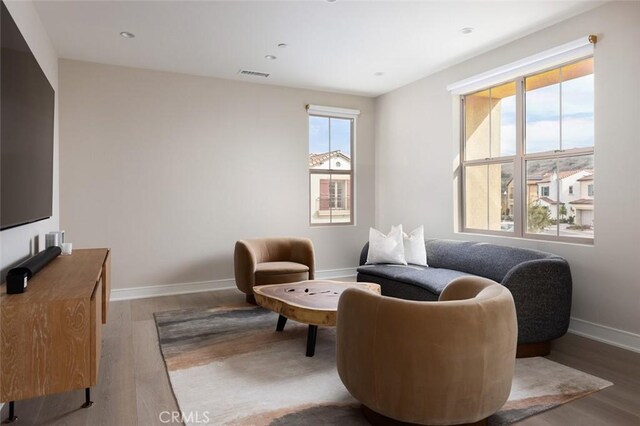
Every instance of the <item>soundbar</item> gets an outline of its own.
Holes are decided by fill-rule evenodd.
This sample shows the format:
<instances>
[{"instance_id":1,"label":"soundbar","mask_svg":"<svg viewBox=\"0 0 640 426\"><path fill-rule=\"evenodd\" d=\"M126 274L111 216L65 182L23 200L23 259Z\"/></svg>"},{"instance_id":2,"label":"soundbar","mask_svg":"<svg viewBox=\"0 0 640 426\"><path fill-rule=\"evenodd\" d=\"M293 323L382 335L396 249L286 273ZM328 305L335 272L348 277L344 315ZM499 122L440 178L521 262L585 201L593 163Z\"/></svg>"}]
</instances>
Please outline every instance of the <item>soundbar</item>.
<instances>
[{"instance_id":1,"label":"soundbar","mask_svg":"<svg viewBox=\"0 0 640 426\"><path fill-rule=\"evenodd\" d=\"M27 288L27 282L30 279L50 262L60 255L61 251L60 247L47 247L46 249L10 270L7 275L7 294L14 294L23 293Z\"/></svg>"}]
</instances>

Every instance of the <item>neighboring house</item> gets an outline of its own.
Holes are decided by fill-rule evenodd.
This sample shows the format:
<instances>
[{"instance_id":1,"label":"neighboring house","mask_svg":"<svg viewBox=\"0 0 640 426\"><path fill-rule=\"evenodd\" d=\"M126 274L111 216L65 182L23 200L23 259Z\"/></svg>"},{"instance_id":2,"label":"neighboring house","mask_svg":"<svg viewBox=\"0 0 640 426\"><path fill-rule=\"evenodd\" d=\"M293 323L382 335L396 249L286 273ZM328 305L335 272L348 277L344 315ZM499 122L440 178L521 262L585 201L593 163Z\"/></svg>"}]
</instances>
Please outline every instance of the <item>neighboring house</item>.
<instances>
[{"instance_id":1,"label":"neighboring house","mask_svg":"<svg viewBox=\"0 0 640 426\"><path fill-rule=\"evenodd\" d=\"M326 174L311 174L310 206L314 223L322 222L323 217L329 222L329 218L332 217L334 222L338 219L343 218L349 222L351 207L351 194L352 188L350 174L344 174L328 173ZM316 154L315 153L309 154L309 168L319 170L327 169L336 170L351 170L351 159L339 150Z\"/></svg>"},{"instance_id":2,"label":"neighboring house","mask_svg":"<svg viewBox=\"0 0 640 426\"><path fill-rule=\"evenodd\" d=\"M583 225L593 225L594 219L594 177L593 172L577 180L579 188L573 190L579 194L579 198L570 202L571 209L575 210L575 223Z\"/></svg>"},{"instance_id":3,"label":"neighboring house","mask_svg":"<svg viewBox=\"0 0 640 426\"><path fill-rule=\"evenodd\" d=\"M551 173L545 173L541 175L529 175L527 182L527 198L528 202L548 207L551 218L568 219L572 217L575 224L593 226L594 218L594 175L592 169L578 169L562 172L555 176ZM513 213L513 180L509 180L506 185L505 197L502 201L502 210L503 218ZM555 179L559 179L560 198L558 196L558 186ZM561 206L564 205L565 210L564 215Z\"/></svg>"},{"instance_id":4,"label":"neighboring house","mask_svg":"<svg viewBox=\"0 0 640 426\"><path fill-rule=\"evenodd\" d=\"M576 225L593 225L594 218L593 209L593 185L594 181L593 170L587 169L578 169L557 173L546 173L538 180L528 180L529 196L530 200L548 208L553 219L557 217L561 219L573 217ZM561 206L565 208L564 213Z\"/></svg>"}]
</instances>

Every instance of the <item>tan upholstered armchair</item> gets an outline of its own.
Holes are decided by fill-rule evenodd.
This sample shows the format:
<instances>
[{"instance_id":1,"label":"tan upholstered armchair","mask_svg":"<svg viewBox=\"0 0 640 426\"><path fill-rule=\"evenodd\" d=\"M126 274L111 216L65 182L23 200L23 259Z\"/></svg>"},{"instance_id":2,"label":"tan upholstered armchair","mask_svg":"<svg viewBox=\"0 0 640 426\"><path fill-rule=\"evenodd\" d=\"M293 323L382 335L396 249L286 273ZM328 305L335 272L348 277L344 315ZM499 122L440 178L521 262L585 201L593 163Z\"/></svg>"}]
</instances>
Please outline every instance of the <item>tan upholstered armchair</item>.
<instances>
[{"instance_id":1,"label":"tan upholstered armchair","mask_svg":"<svg viewBox=\"0 0 640 426\"><path fill-rule=\"evenodd\" d=\"M253 286L294 282L314 279L315 269L315 261L313 245L310 239L302 238L265 238L263 239L252 239L236 241L234 259L235 278L238 289L246 294L247 302L255 304L253 293Z\"/></svg>"},{"instance_id":2,"label":"tan upholstered armchair","mask_svg":"<svg viewBox=\"0 0 640 426\"><path fill-rule=\"evenodd\" d=\"M365 415L374 422L386 417L408 423L443 425L478 422L497 412L508 399L515 365L517 334L516 314L513 299L508 289L488 279L468 276L456 279L447 286L437 302L410 301L382 296L357 289L346 289L339 301L337 323L337 367L340 378L351 394L362 403Z\"/></svg>"}]
</instances>

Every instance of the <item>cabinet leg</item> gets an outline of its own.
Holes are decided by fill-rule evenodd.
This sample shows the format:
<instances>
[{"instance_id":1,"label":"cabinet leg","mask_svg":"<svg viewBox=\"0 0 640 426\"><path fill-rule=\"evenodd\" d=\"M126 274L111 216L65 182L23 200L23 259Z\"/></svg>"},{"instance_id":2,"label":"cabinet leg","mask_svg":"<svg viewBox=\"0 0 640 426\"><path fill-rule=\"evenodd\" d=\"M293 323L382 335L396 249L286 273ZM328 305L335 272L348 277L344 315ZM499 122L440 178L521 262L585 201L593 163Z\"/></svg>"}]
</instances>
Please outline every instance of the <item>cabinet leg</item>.
<instances>
[{"instance_id":1,"label":"cabinet leg","mask_svg":"<svg viewBox=\"0 0 640 426\"><path fill-rule=\"evenodd\" d=\"M90 389L88 386L85 390L85 402L82 406L82 408L88 408L92 406L93 405L93 401L91 401L90 390Z\"/></svg>"},{"instance_id":2,"label":"cabinet leg","mask_svg":"<svg viewBox=\"0 0 640 426\"><path fill-rule=\"evenodd\" d=\"M2 423L12 423L18 420L18 416L15 416L15 401L10 401L9 404L9 414L8 418Z\"/></svg>"}]
</instances>

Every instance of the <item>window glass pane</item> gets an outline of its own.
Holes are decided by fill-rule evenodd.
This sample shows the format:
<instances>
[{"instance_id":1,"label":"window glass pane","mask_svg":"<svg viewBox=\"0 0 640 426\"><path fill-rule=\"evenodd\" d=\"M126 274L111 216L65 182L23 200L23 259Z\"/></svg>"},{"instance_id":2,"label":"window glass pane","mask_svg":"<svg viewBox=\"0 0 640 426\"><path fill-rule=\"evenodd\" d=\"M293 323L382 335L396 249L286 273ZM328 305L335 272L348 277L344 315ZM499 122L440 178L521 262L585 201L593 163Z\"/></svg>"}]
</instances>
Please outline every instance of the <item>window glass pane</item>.
<instances>
[{"instance_id":1,"label":"window glass pane","mask_svg":"<svg viewBox=\"0 0 640 426\"><path fill-rule=\"evenodd\" d=\"M566 149L590 147L594 146L594 90L593 67L593 57L589 59L562 67L562 149Z\"/></svg>"},{"instance_id":2,"label":"window glass pane","mask_svg":"<svg viewBox=\"0 0 640 426\"><path fill-rule=\"evenodd\" d=\"M594 205L593 186L594 182L593 155L586 155L558 159L558 172L560 195L560 203L558 209L559 235L571 237L594 238Z\"/></svg>"},{"instance_id":3,"label":"window glass pane","mask_svg":"<svg viewBox=\"0 0 640 426\"><path fill-rule=\"evenodd\" d=\"M465 166L465 227L473 229L488 229L488 192L487 188L488 176L488 168L485 164L478 166Z\"/></svg>"},{"instance_id":4,"label":"window glass pane","mask_svg":"<svg viewBox=\"0 0 640 426\"><path fill-rule=\"evenodd\" d=\"M310 168L319 169L329 169L330 164L325 157L330 151L330 143L329 118L327 117L309 116L309 142Z\"/></svg>"},{"instance_id":5,"label":"window glass pane","mask_svg":"<svg viewBox=\"0 0 640 426\"><path fill-rule=\"evenodd\" d=\"M348 119L330 118L330 151L335 153L331 161L331 168L341 170L351 170L351 126L352 120Z\"/></svg>"},{"instance_id":6,"label":"window glass pane","mask_svg":"<svg viewBox=\"0 0 640 426\"><path fill-rule=\"evenodd\" d=\"M310 200L311 224L332 223L351 223L351 175L319 174L312 173L310 176Z\"/></svg>"},{"instance_id":7,"label":"window glass pane","mask_svg":"<svg viewBox=\"0 0 640 426\"><path fill-rule=\"evenodd\" d=\"M526 135L526 153L551 151L560 149L560 70L556 69L529 77L525 79L525 99L526 121L525 125Z\"/></svg>"},{"instance_id":8,"label":"window glass pane","mask_svg":"<svg viewBox=\"0 0 640 426\"><path fill-rule=\"evenodd\" d=\"M489 165L489 229L499 231L514 231L514 222L513 215L514 199L513 174L514 170L513 163L506 163L502 164L497 164Z\"/></svg>"},{"instance_id":9,"label":"window glass pane","mask_svg":"<svg viewBox=\"0 0 640 426\"><path fill-rule=\"evenodd\" d=\"M516 154L516 102L515 98L516 92L516 86L514 81L509 83L495 87L490 90L491 98L491 106L492 110L491 115L491 157L503 156Z\"/></svg>"},{"instance_id":10,"label":"window glass pane","mask_svg":"<svg viewBox=\"0 0 640 426\"><path fill-rule=\"evenodd\" d=\"M567 157L556 159L527 161L527 232L533 233L571 237L593 238L594 202L593 192L589 193L589 186L594 183L593 162L593 154L583 156Z\"/></svg>"},{"instance_id":11,"label":"window glass pane","mask_svg":"<svg viewBox=\"0 0 640 426\"><path fill-rule=\"evenodd\" d=\"M513 192L513 163L497 164L465 167L465 227L472 229L513 232L513 205L514 201Z\"/></svg>"},{"instance_id":12,"label":"window glass pane","mask_svg":"<svg viewBox=\"0 0 640 426\"><path fill-rule=\"evenodd\" d=\"M552 235L557 235L557 210L558 202L557 181L558 177L557 168L557 159L549 160L534 160L526 162L526 209L527 213L526 218L526 232L530 233Z\"/></svg>"},{"instance_id":13,"label":"window glass pane","mask_svg":"<svg viewBox=\"0 0 640 426\"><path fill-rule=\"evenodd\" d=\"M468 160L482 159L490 157L490 94L488 89L477 93L465 96L465 159Z\"/></svg>"}]
</instances>

